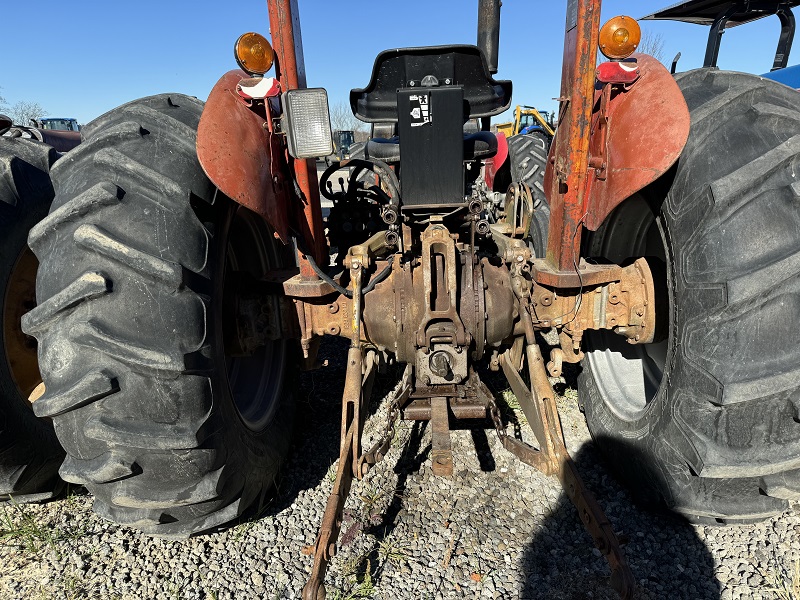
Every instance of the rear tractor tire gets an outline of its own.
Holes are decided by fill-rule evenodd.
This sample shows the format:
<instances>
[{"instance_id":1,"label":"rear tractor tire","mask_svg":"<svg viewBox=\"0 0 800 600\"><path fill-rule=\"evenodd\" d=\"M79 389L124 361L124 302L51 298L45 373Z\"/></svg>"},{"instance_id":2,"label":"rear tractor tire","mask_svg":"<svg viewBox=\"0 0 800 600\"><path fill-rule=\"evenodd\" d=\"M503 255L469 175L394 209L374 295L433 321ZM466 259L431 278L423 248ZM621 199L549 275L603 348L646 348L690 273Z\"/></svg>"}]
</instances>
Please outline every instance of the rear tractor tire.
<instances>
[{"instance_id":1,"label":"rear tractor tire","mask_svg":"<svg viewBox=\"0 0 800 600\"><path fill-rule=\"evenodd\" d=\"M57 472L65 453L57 440L51 420L36 418L29 399L41 382L37 362L35 340L22 332L20 321L23 314L35 305L35 280L38 262L26 243L28 232L47 212L54 195L49 172L58 155L50 146L35 141L0 137L0 499L17 503L47 500L58 494L64 485Z\"/></svg>"},{"instance_id":2,"label":"rear tractor tire","mask_svg":"<svg viewBox=\"0 0 800 600\"><path fill-rule=\"evenodd\" d=\"M543 258L546 254L546 250L550 216L550 209L545 196L544 185L544 179L550 147L550 142L544 135L536 133L512 136L508 140L510 171L512 182L519 182L527 184L531 191L534 201L535 212L530 227L530 237L536 258Z\"/></svg>"},{"instance_id":3,"label":"rear tractor tire","mask_svg":"<svg viewBox=\"0 0 800 600\"><path fill-rule=\"evenodd\" d=\"M179 95L159 95L128 103L83 127L84 143L60 161L53 173L56 194L51 213L31 231L29 242L41 262L37 280L38 306L24 317L23 327L39 339L39 361L47 392L34 406L38 415L53 417L57 434L68 454L60 472L65 480L84 484L95 497L94 511L106 518L153 535L180 538L216 527L240 516L247 507L259 505L274 482L289 445L292 415L290 341L268 341L248 353L229 351L239 343L235 323L230 323L230 308L238 304L238 274L246 273L256 280L268 270L288 266L286 254L262 219L219 194L202 170L195 153L196 131L203 105L196 99Z\"/></svg>"},{"instance_id":4,"label":"rear tractor tire","mask_svg":"<svg viewBox=\"0 0 800 600\"><path fill-rule=\"evenodd\" d=\"M586 356L578 385L591 435L619 473L648 500L659 501L697 522L732 523L754 521L786 510L789 501L800 498L800 185L800 116L798 91L755 76L707 69L684 73L677 78L691 112L691 133L686 147L674 171L646 192L623 203L588 243L590 256L601 256L618 263L635 256L653 256L665 266L663 306L655 308L666 333L664 341L644 346L630 346L613 333L594 332L586 337Z\"/></svg>"}]
</instances>

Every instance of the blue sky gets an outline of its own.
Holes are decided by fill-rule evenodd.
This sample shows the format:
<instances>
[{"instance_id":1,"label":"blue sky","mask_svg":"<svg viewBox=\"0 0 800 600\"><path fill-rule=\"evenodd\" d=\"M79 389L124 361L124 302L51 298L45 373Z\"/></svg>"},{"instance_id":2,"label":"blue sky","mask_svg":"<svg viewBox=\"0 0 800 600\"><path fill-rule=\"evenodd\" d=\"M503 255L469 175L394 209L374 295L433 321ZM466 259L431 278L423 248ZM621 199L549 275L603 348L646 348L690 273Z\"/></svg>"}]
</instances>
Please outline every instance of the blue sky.
<instances>
[{"instance_id":1,"label":"blue sky","mask_svg":"<svg viewBox=\"0 0 800 600\"><path fill-rule=\"evenodd\" d=\"M0 94L11 104L22 99L39 102L51 116L75 117L83 124L120 104L138 97L165 92L182 92L205 99L219 76L236 66L232 56L233 43L240 34L252 30L268 34L266 0L240 0L225 3L208 0L138 0L134 2L82 1L67 3L48 0L5 0L0 11L4 31L0 39ZM476 43L477 0L355 0L351 1L299 0L309 86L328 88L331 104L346 101L349 89L367 84L375 55L386 48L453 43ZM514 80L514 104L532 104L544 109L554 109L559 84L566 0L503 0L498 78ZM719 60L721 68L762 73L771 67L779 30L778 20L774 17L731 30L725 35ZM666 61L682 51L681 70L701 66L708 32L706 27L679 23L643 22L643 27L664 36ZM620 13L639 18L674 2L670 0L606 0L603 4L603 20ZM789 64L800 63L800 48Z\"/></svg>"}]
</instances>

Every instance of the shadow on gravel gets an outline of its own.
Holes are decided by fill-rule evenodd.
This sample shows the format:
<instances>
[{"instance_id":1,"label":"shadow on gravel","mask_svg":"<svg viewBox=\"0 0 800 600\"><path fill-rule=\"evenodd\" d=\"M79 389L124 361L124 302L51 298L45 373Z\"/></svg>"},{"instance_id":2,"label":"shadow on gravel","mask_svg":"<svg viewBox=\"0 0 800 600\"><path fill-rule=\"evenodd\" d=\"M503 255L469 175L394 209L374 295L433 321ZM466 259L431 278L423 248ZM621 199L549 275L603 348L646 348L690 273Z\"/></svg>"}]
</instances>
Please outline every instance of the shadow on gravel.
<instances>
[{"instance_id":1,"label":"shadow on gravel","mask_svg":"<svg viewBox=\"0 0 800 600\"><path fill-rule=\"evenodd\" d=\"M381 515L380 520L364 532L375 536L375 542L370 553L363 557L358 566L358 573L363 576L368 565L380 565L373 575L376 584L380 582L386 562L379 560L379 547L393 532L397 526L406 495L407 483L410 476L419 471L422 466L430 457L431 445L422 446L423 439L428 423L417 421L412 426L408 439L404 444L401 456L394 468L394 472L399 476L389 505Z\"/></svg>"},{"instance_id":2,"label":"shadow on gravel","mask_svg":"<svg viewBox=\"0 0 800 600\"><path fill-rule=\"evenodd\" d=\"M715 578L712 555L687 521L674 513L646 511L635 504L631 496L605 469L600 460L595 445L587 442L573 458L588 490L595 496L624 545L623 549L636 582L635 600L677 599L698 600L715 600L721 597L720 586ZM619 597L609 586L610 569L581 524L576 508L562 491L557 507L535 534L524 554L520 568L525 572L526 582L519 594L522 600L547 599L559 600L614 599Z\"/></svg>"},{"instance_id":3,"label":"shadow on gravel","mask_svg":"<svg viewBox=\"0 0 800 600\"><path fill-rule=\"evenodd\" d=\"M323 365L318 369L300 374L296 394L296 411L294 421L294 432L290 452L274 492L260 509L255 508L241 518L239 522L257 520L280 512L292 504L301 492L317 487L324 478L330 474L330 468L339 457L341 417L341 400L344 388L348 341L342 338L324 337L321 343L317 360ZM379 373L375 380L366 418L372 415L382 400L396 385L402 372L396 367L389 367L384 374Z\"/></svg>"}]
</instances>

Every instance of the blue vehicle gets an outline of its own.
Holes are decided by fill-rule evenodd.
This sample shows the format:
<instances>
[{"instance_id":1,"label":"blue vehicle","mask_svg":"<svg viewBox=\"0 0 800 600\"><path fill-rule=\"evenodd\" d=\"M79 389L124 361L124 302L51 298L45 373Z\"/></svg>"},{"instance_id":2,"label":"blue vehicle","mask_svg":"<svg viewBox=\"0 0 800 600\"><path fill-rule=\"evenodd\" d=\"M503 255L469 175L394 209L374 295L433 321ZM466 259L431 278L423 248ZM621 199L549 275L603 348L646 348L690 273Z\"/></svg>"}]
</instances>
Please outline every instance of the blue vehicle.
<instances>
[{"instance_id":1,"label":"blue vehicle","mask_svg":"<svg viewBox=\"0 0 800 600\"><path fill-rule=\"evenodd\" d=\"M49 118L32 119L32 126L40 129L58 131L71 131L80 132L80 126L75 118L57 118L47 117Z\"/></svg>"},{"instance_id":2,"label":"blue vehicle","mask_svg":"<svg viewBox=\"0 0 800 600\"><path fill-rule=\"evenodd\" d=\"M762 76L794 88L800 88L800 65L788 67L788 62L796 29L796 24L792 9L800 4L800 0L770 0L755 2L748 0L691 0L676 4L646 17L641 20L671 20L710 26L709 38L703 67L716 67L723 34L729 28L753 22L766 17L777 16L781 23L781 31L772 69Z\"/></svg>"}]
</instances>

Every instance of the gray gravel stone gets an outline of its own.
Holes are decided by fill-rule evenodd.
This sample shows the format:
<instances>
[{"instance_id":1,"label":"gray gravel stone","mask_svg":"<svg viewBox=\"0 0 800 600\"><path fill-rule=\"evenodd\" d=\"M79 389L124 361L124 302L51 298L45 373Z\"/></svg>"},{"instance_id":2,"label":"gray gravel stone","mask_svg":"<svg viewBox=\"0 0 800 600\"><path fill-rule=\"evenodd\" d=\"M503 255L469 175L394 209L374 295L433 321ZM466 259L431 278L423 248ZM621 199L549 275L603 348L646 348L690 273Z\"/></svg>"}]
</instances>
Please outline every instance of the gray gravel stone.
<instances>
[{"instance_id":1,"label":"gray gravel stone","mask_svg":"<svg viewBox=\"0 0 800 600\"><path fill-rule=\"evenodd\" d=\"M491 429L452 432L456 476L452 481L433 478L430 467L430 427L402 422L388 455L363 481L355 482L345 510L345 529L353 529L331 564L326 580L330 598L415 599L419 598L608 599L617 597L608 586L609 570L556 481L520 463L503 449ZM304 376L300 395L310 400L298 403L298 435L279 493L261 516L181 543L155 540L101 520L91 512L91 498L79 490L67 498L43 505L0 508L0 598L202 599L297 598L313 563L304 549L312 543L333 481L329 476L338 454L339 398L344 374L335 357L343 349L333 348L329 366ZM559 400L564 431L582 475L617 530L629 539L625 551L638 586L637 599L779 598L774 590L794 584L795 565L800 558L800 512L796 509L756 525L729 527L695 527L680 519L642 512L599 462L580 413L572 400ZM367 435L377 436L386 413L386 402L376 402L366 427ZM376 387L387 393L396 380L387 375ZM530 440L531 433L523 428L523 437Z\"/></svg>"}]
</instances>

